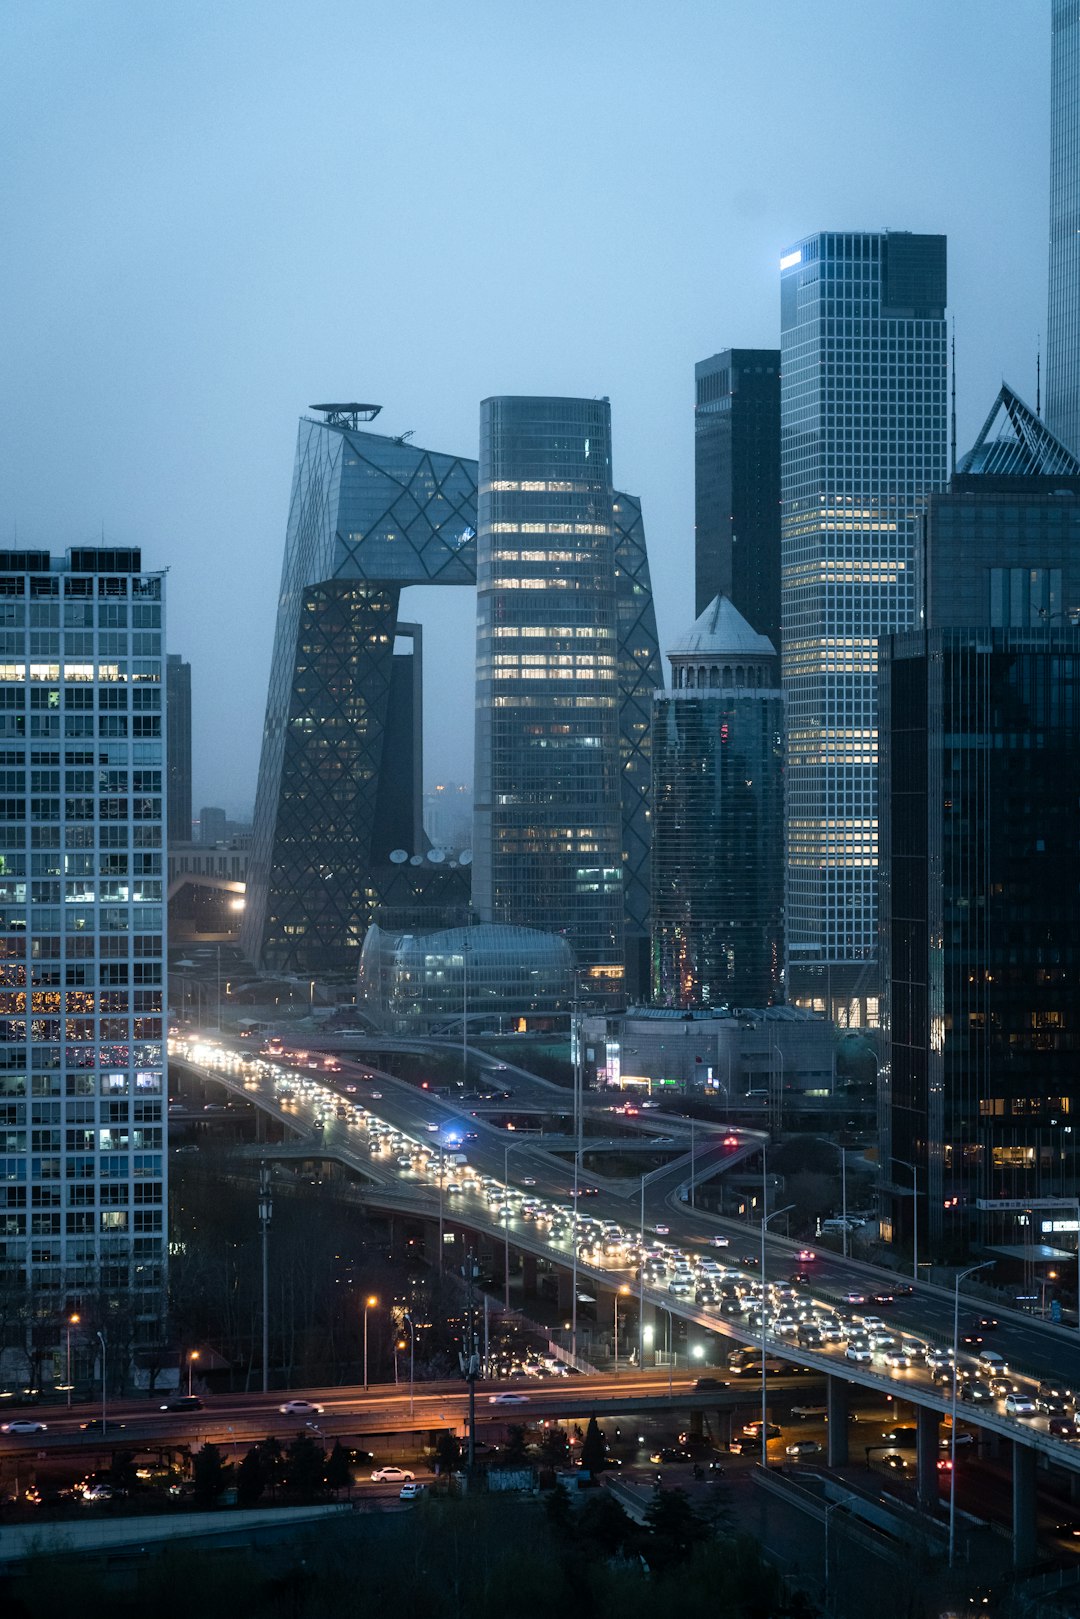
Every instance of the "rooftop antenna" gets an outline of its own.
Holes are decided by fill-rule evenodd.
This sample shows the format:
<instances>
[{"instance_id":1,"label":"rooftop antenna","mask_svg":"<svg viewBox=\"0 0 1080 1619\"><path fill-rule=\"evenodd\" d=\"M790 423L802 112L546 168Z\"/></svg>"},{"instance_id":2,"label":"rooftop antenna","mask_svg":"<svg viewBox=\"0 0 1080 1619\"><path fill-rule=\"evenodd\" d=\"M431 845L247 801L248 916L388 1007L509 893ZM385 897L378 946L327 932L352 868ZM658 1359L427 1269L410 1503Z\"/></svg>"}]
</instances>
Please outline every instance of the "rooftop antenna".
<instances>
[{"instance_id":1,"label":"rooftop antenna","mask_svg":"<svg viewBox=\"0 0 1080 1619\"><path fill-rule=\"evenodd\" d=\"M957 462L956 391L956 350L955 315L952 322L951 365L951 473L955 477Z\"/></svg>"},{"instance_id":2,"label":"rooftop antenna","mask_svg":"<svg viewBox=\"0 0 1080 1619\"><path fill-rule=\"evenodd\" d=\"M1041 331L1037 336L1036 377L1036 416L1041 419Z\"/></svg>"}]
</instances>

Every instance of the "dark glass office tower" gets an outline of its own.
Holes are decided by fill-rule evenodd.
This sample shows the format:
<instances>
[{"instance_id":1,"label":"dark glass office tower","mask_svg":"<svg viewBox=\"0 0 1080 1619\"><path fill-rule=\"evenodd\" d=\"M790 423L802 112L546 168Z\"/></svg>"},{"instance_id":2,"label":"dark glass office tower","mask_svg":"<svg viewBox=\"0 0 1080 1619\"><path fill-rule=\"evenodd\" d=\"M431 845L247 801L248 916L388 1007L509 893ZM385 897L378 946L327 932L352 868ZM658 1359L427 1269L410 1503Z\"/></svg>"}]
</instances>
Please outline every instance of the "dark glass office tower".
<instances>
[{"instance_id":1,"label":"dark glass office tower","mask_svg":"<svg viewBox=\"0 0 1080 1619\"><path fill-rule=\"evenodd\" d=\"M653 710L652 986L654 1001L683 1008L762 1007L781 999L783 875L783 705L777 655L769 639L756 633L727 598L718 597L671 650L672 690L655 694Z\"/></svg>"},{"instance_id":2,"label":"dark glass office tower","mask_svg":"<svg viewBox=\"0 0 1080 1619\"><path fill-rule=\"evenodd\" d=\"M695 365L695 611L700 614L717 595L727 596L745 618L779 646L780 634L780 351L731 348Z\"/></svg>"},{"instance_id":3,"label":"dark glass office tower","mask_svg":"<svg viewBox=\"0 0 1080 1619\"><path fill-rule=\"evenodd\" d=\"M1080 454L1080 10L1074 0L1052 0L1050 213L1046 415L1048 425L1070 450Z\"/></svg>"},{"instance_id":4,"label":"dark glass office tower","mask_svg":"<svg viewBox=\"0 0 1080 1619\"><path fill-rule=\"evenodd\" d=\"M1080 978L1076 922L1080 848L1076 833L1080 778L1080 465L1010 389L1003 387L974 446L945 491L930 496L920 526L928 630L882 643L882 923L886 1057L879 1094L882 1160L894 1167L883 1192L883 1218L895 1237L911 1233L911 1163L919 1166L920 1232L932 1240L1031 1241L1014 1216L976 1208L979 1201L1073 1195L1077 1187L1072 1140Z\"/></svg>"},{"instance_id":5,"label":"dark glass office tower","mask_svg":"<svg viewBox=\"0 0 1080 1619\"><path fill-rule=\"evenodd\" d=\"M785 902L789 1001L827 1011L844 1023L877 1022L878 1013L877 835L877 638L914 626L914 518L922 497L947 481L946 248L945 237L890 233L824 233L806 238L781 258L783 673L786 707L787 878Z\"/></svg>"},{"instance_id":6,"label":"dark glass office tower","mask_svg":"<svg viewBox=\"0 0 1080 1619\"><path fill-rule=\"evenodd\" d=\"M168 654L166 668L166 695L168 726L167 787L169 842L190 842L192 834L192 742L191 719L191 667L177 654Z\"/></svg>"},{"instance_id":7,"label":"dark glass office tower","mask_svg":"<svg viewBox=\"0 0 1080 1619\"><path fill-rule=\"evenodd\" d=\"M409 442L364 431L379 406L316 406L324 418L300 423L255 812L242 946L251 959L283 971L354 971L373 910L397 870L388 856L418 834L420 824L418 686L414 652L395 655L395 643L414 632L398 618L401 588L409 584L474 584L475 462L425 450Z\"/></svg>"},{"instance_id":8,"label":"dark glass office tower","mask_svg":"<svg viewBox=\"0 0 1080 1619\"><path fill-rule=\"evenodd\" d=\"M988 628L896 636L885 643L882 677L883 922L887 1051L880 1092L883 1161L895 1164L892 1187L911 1188L910 1162L920 1169L920 1239L961 1248L975 1230L985 1240L1017 1239L1015 1219L977 1208L978 1200L1075 1196L1076 1051L1080 1034L1080 948L1076 923L1080 873L1077 808L1080 799L1080 630ZM911 1234L911 1195L885 1189L883 1215L893 1237Z\"/></svg>"},{"instance_id":9,"label":"dark glass office tower","mask_svg":"<svg viewBox=\"0 0 1080 1619\"><path fill-rule=\"evenodd\" d=\"M566 933L589 986L600 994L622 994L624 974L623 841L615 515L611 467L610 408L606 399L503 397L482 402L477 569L478 599L474 901L482 919Z\"/></svg>"}]
</instances>

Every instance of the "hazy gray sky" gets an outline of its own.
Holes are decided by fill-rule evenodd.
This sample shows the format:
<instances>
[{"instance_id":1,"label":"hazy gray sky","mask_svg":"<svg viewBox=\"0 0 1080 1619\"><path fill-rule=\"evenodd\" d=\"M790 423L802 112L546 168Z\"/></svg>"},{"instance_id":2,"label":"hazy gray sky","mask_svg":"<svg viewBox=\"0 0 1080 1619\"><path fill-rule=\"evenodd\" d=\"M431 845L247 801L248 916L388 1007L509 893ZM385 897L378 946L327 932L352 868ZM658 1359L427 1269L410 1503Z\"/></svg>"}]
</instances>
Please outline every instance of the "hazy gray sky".
<instances>
[{"instance_id":1,"label":"hazy gray sky","mask_svg":"<svg viewBox=\"0 0 1080 1619\"><path fill-rule=\"evenodd\" d=\"M778 344L778 258L786 243L815 228L944 230L949 236L950 309L957 319L961 449L974 435L1003 375L1033 400L1035 340L1045 321L1048 141L1049 3L1039 0L469 0L412 0L407 4L312 0L7 0L0 15L0 207L0 542L63 549L100 538L142 546L147 566L169 568L168 645L193 663L196 801L245 812L253 801L297 419L310 402L336 397L381 401L380 427L438 449L475 455L480 397L497 392L610 395L617 484L643 497L663 644L692 617L693 361L725 346ZM428 779L471 772L472 593L423 592L405 602L426 626Z\"/></svg>"}]
</instances>

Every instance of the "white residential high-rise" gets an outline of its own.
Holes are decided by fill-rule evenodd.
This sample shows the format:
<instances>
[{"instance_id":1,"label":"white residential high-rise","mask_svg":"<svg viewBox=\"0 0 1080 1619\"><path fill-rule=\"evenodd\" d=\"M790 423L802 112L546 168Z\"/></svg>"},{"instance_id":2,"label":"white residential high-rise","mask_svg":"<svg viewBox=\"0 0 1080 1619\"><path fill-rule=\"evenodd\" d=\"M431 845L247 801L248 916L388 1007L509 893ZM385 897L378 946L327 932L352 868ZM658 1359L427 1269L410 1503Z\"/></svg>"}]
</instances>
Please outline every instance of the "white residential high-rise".
<instances>
[{"instance_id":1,"label":"white residential high-rise","mask_svg":"<svg viewBox=\"0 0 1080 1619\"><path fill-rule=\"evenodd\" d=\"M924 494L945 486L947 471L946 244L944 236L831 232L808 236L781 257L782 672L787 705L785 917L789 1000L831 1012L845 1022L877 1022L877 648L879 636L908 629L914 624L913 517Z\"/></svg>"},{"instance_id":2,"label":"white residential high-rise","mask_svg":"<svg viewBox=\"0 0 1080 1619\"><path fill-rule=\"evenodd\" d=\"M41 551L0 551L0 1201L0 1288L32 1300L36 1311L80 1309L88 1336L121 1304L151 1334L159 1321L166 1259L164 775L165 763L163 576L143 571L139 550L79 547L58 558Z\"/></svg>"}]
</instances>

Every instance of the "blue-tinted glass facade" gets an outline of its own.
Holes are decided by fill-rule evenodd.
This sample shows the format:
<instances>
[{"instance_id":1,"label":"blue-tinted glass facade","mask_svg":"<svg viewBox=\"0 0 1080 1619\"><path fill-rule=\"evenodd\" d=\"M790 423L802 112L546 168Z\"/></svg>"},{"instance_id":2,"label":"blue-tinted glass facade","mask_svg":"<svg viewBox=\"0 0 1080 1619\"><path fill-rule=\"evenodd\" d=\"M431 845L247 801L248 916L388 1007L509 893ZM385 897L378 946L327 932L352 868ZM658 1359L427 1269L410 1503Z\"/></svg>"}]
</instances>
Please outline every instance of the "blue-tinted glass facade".
<instances>
[{"instance_id":1,"label":"blue-tinted glass facade","mask_svg":"<svg viewBox=\"0 0 1080 1619\"><path fill-rule=\"evenodd\" d=\"M1051 145L1046 417L1049 427L1073 453L1080 453L1080 9L1074 0L1051 0Z\"/></svg>"},{"instance_id":2,"label":"blue-tinted glass facade","mask_svg":"<svg viewBox=\"0 0 1080 1619\"><path fill-rule=\"evenodd\" d=\"M847 1022L877 1016L877 638L910 628L914 621L914 517L921 498L947 478L946 246L944 237L889 233L825 233L805 238L781 259L782 666L786 702L787 875L785 901L789 999L833 1011Z\"/></svg>"},{"instance_id":3,"label":"blue-tinted glass facade","mask_svg":"<svg viewBox=\"0 0 1080 1619\"><path fill-rule=\"evenodd\" d=\"M481 918L566 933L587 980L601 993L620 993L624 969L623 850L617 595L609 404L606 400L503 397L482 402L477 555L477 696L474 897Z\"/></svg>"}]
</instances>

